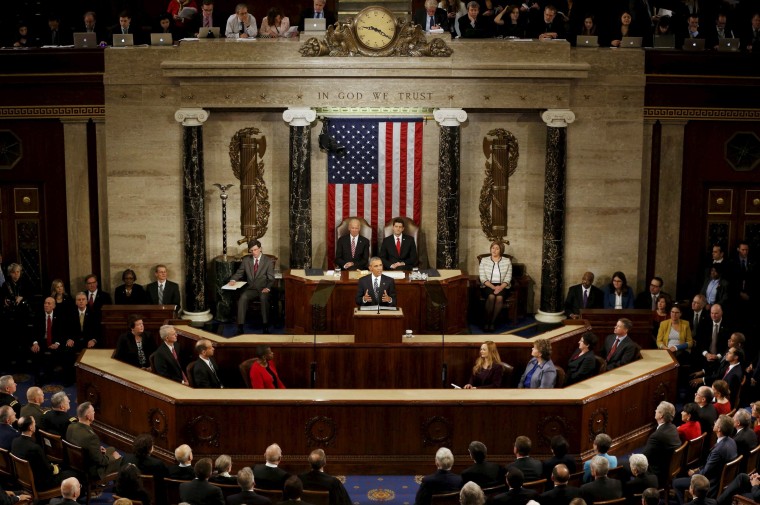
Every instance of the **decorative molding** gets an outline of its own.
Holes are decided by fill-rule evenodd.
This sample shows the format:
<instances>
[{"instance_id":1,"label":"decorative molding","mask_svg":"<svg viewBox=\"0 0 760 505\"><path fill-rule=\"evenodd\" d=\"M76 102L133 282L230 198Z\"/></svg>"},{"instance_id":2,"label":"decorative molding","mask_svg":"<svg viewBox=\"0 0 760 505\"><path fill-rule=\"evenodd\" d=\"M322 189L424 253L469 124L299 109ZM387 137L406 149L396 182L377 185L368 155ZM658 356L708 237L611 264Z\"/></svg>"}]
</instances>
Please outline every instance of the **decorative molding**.
<instances>
[{"instance_id":1,"label":"decorative molding","mask_svg":"<svg viewBox=\"0 0 760 505\"><path fill-rule=\"evenodd\" d=\"M719 108L657 107L644 107L643 114L645 119L674 120L695 120L748 121L756 121L760 120L760 109L733 109Z\"/></svg>"},{"instance_id":2,"label":"decorative molding","mask_svg":"<svg viewBox=\"0 0 760 505\"><path fill-rule=\"evenodd\" d=\"M73 105L71 106L31 106L9 107L0 107L0 118L4 119L53 118L75 117L88 118L105 118L105 106L101 105Z\"/></svg>"},{"instance_id":3,"label":"decorative molding","mask_svg":"<svg viewBox=\"0 0 760 505\"><path fill-rule=\"evenodd\" d=\"M337 429L335 421L331 418L323 416L317 416L308 420L305 427L305 431L308 446L328 446L334 441L337 433Z\"/></svg>"},{"instance_id":4,"label":"decorative molding","mask_svg":"<svg viewBox=\"0 0 760 505\"><path fill-rule=\"evenodd\" d=\"M150 433L155 437L166 440L167 439L168 425L166 414L159 408L154 408L149 410L147 417Z\"/></svg>"},{"instance_id":5,"label":"decorative molding","mask_svg":"<svg viewBox=\"0 0 760 505\"><path fill-rule=\"evenodd\" d=\"M549 109L541 113L542 119L548 127L562 128L567 127L567 125L575 121L575 115L570 109Z\"/></svg>"},{"instance_id":6,"label":"decorative molding","mask_svg":"<svg viewBox=\"0 0 760 505\"><path fill-rule=\"evenodd\" d=\"M450 447L453 434L453 426L450 420L441 416L434 416L424 420L421 427L423 442L423 446L443 446Z\"/></svg>"},{"instance_id":7,"label":"decorative molding","mask_svg":"<svg viewBox=\"0 0 760 505\"><path fill-rule=\"evenodd\" d=\"M184 108L178 110L175 114L175 121L182 123L183 127L201 126L209 118L209 113L207 110L199 108Z\"/></svg>"},{"instance_id":8,"label":"decorative molding","mask_svg":"<svg viewBox=\"0 0 760 505\"><path fill-rule=\"evenodd\" d=\"M588 421L588 433L589 439L592 443L596 436L601 433L607 433L608 420L609 414L607 408L597 408L591 415Z\"/></svg>"},{"instance_id":9,"label":"decorative molding","mask_svg":"<svg viewBox=\"0 0 760 505\"><path fill-rule=\"evenodd\" d=\"M409 116L413 117L428 116L432 113L434 109L427 107L318 107L313 110L321 117L327 117L366 116L380 116L384 117L391 116Z\"/></svg>"},{"instance_id":10,"label":"decorative molding","mask_svg":"<svg viewBox=\"0 0 760 505\"><path fill-rule=\"evenodd\" d=\"M539 445L543 447L551 447L551 438L558 435L566 437L573 431L572 425L567 418L560 416L546 416L537 423L537 430Z\"/></svg>"},{"instance_id":11,"label":"decorative molding","mask_svg":"<svg viewBox=\"0 0 760 505\"><path fill-rule=\"evenodd\" d=\"M316 111L311 108L288 108L283 113L283 120L288 123L292 127L302 127L309 126L316 118Z\"/></svg>"},{"instance_id":12,"label":"decorative molding","mask_svg":"<svg viewBox=\"0 0 760 505\"><path fill-rule=\"evenodd\" d=\"M212 417L206 415L202 415L194 418L186 424L185 430L192 447L200 446L204 445L214 447L219 447L219 441L220 431L218 422Z\"/></svg>"},{"instance_id":13,"label":"decorative molding","mask_svg":"<svg viewBox=\"0 0 760 505\"><path fill-rule=\"evenodd\" d=\"M99 388L95 384L91 383L86 383L83 388L84 396L84 401L90 402L97 411L100 405L101 394Z\"/></svg>"},{"instance_id":14,"label":"decorative molding","mask_svg":"<svg viewBox=\"0 0 760 505\"><path fill-rule=\"evenodd\" d=\"M467 119L467 112L460 108L441 108L434 110L433 115L435 120L442 126L455 127L459 127L461 123L465 122Z\"/></svg>"}]
</instances>

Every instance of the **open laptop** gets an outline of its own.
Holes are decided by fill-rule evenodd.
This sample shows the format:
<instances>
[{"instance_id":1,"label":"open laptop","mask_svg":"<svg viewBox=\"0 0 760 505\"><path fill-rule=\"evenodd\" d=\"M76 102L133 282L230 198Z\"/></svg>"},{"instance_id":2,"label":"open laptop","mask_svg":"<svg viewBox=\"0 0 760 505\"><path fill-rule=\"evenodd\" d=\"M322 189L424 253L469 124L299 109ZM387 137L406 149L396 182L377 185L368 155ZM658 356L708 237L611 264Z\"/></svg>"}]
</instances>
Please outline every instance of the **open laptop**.
<instances>
[{"instance_id":1,"label":"open laptop","mask_svg":"<svg viewBox=\"0 0 760 505\"><path fill-rule=\"evenodd\" d=\"M173 38L171 33L151 33L150 38L151 36L151 46L171 46L173 43Z\"/></svg>"},{"instance_id":2,"label":"open laptop","mask_svg":"<svg viewBox=\"0 0 760 505\"><path fill-rule=\"evenodd\" d=\"M653 39L653 48L658 49L675 49L675 35L655 35Z\"/></svg>"},{"instance_id":3,"label":"open laptop","mask_svg":"<svg viewBox=\"0 0 760 505\"><path fill-rule=\"evenodd\" d=\"M578 35L576 39L576 47L598 47L598 36L586 36Z\"/></svg>"},{"instance_id":4,"label":"open laptop","mask_svg":"<svg viewBox=\"0 0 760 505\"><path fill-rule=\"evenodd\" d=\"M113 34L113 47L128 47L134 45L133 34Z\"/></svg>"},{"instance_id":5,"label":"open laptop","mask_svg":"<svg viewBox=\"0 0 760 505\"><path fill-rule=\"evenodd\" d=\"M199 31L198 36L200 38L210 38L208 39L220 38L220 27L212 27L208 28L203 26Z\"/></svg>"},{"instance_id":6,"label":"open laptop","mask_svg":"<svg viewBox=\"0 0 760 505\"><path fill-rule=\"evenodd\" d=\"M98 43L96 33L80 32L73 34L75 48L93 48L98 47Z\"/></svg>"},{"instance_id":7,"label":"open laptop","mask_svg":"<svg viewBox=\"0 0 760 505\"><path fill-rule=\"evenodd\" d=\"M740 45L740 40L737 38L724 38L719 40L718 51L722 51L731 52L739 51Z\"/></svg>"},{"instance_id":8,"label":"open laptop","mask_svg":"<svg viewBox=\"0 0 760 505\"><path fill-rule=\"evenodd\" d=\"M620 43L620 48L642 48L643 37L623 37Z\"/></svg>"},{"instance_id":9,"label":"open laptop","mask_svg":"<svg viewBox=\"0 0 760 505\"><path fill-rule=\"evenodd\" d=\"M322 32L326 31L326 18L318 18L316 19L312 18L304 20L304 32Z\"/></svg>"},{"instance_id":10,"label":"open laptop","mask_svg":"<svg viewBox=\"0 0 760 505\"><path fill-rule=\"evenodd\" d=\"M689 38L684 41L682 48L685 51L704 51L705 47L705 39Z\"/></svg>"}]
</instances>

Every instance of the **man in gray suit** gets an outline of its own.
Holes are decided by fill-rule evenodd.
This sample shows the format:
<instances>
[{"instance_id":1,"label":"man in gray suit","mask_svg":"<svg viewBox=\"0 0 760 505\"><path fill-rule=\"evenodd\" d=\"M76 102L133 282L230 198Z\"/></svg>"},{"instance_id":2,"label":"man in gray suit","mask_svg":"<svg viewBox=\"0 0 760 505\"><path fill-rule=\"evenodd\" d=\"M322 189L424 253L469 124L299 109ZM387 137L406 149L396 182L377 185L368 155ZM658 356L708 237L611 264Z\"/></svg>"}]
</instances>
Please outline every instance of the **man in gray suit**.
<instances>
[{"instance_id":1,"label":"man in gray suit","mask_svg":"<svg viewBox=\"0 0 760 505\"><path fill-rule=\"evenodd\" d=\"M269 311L269 296L274 280L274 269L272 260L262 253L261 243L257 240L253 240L248 243L249 256L244 257L241 264L236 273L231 276L229 284L234 285L235 281L245 280L248 284L243 288L238 301L238 313L237 318L238 334L242 334L248 305L251 300L260 299L264 335L269 333L268 315Z\"/></svg>"}]
</instances>

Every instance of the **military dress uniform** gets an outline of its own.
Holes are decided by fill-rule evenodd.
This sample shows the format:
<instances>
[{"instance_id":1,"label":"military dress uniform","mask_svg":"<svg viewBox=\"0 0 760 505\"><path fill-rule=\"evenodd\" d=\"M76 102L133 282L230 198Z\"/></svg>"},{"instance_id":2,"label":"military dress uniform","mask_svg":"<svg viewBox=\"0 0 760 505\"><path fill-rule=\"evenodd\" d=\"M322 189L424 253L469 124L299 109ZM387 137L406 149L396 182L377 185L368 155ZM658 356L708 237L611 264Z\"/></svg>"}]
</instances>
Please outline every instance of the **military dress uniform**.
<instances>
[{"instance_id":1,"label":"military dress uniform","mask_svg":"<svg viewBox=\"0 0 760 505\"><path fill-rule=\"evenodd\" d=\"M11 407L14 411L17 418L21 416L21 406L17 399L12 395L5 392L0 392L0 407L7 405Z\"/></svg>"},{"instance_id":2,"label":"military dress uniform","mask_svg":"<svg viewBox=\"0 0 760 505\"><path fill-rule=\"evenodd\" d=\"M42 420L40 425L41 429L49 433L55 434L65 438L69 424L78 422L77 416L71 416L66 412L55 410L48 410L43 415Z\"/></svg>"}]
</instances>

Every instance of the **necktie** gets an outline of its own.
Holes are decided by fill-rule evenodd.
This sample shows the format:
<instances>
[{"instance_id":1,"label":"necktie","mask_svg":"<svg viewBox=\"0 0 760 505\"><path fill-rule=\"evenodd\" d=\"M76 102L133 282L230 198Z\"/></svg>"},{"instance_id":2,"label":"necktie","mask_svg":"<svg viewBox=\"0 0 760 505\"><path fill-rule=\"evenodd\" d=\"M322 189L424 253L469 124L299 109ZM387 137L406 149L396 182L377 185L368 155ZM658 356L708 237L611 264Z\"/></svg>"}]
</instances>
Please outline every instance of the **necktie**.
<instances>
[{"instance_id":1,"label":"necktie","mask_svg":"<svg viewBox=\"0 0 760 505\"><path fill-rule=\"evenodd\" d=\"M652 304L652 310L656 310L657 301L657 297L656 295L652 295L652 301L651 306Z\"/></svg>"},{"instance_id":2,"label":"necktie","mask_svg":"<svg viewBox=\"0 0 760 505\"><path fill-rule=\"evenodd\" d=\"M53 345L52 344L52 314L48 314L47 316L46 333L46 338L47 346Z\"/></svg>"},{"instance_id":3,"label":"necktie","mask_svg":"<svg viewBox=\"0 0 760 505\"><path fill-rule=\"evenodd\" d=\"M180 367L181 370L181 365L178 359L178 357L176 351L174 347L171 347L171 352L175 360ZM187 383L188 382L187 377L184 372L183 370L182 373L183 382Z\"/></svg>"},{"instance_id":4,"label":"necktie","mask_svg":"<svg viewBox=\"0 0 760 505\"><path fill-rule=\"evenodd\" d=\"M378 278L375 278L374 281L374 288L376 300L378 301L378 305L379 303L380 298L379 289L379 285Z\"/></svg>"},{"instance_id":5,"label":"necktie","mask_svg":"<svg viewBox=\"0 0 760 505\"><path fill-rule=\"evenodd\" d=\"M163 305L164 286L163 284L159 284L158 293L158 301L159 305Z\"/></svg>"},{"instance_id":6,"label":"necktie","mask_svg":"<svg viewBox=\"0 0 760 505\"><path fill-rule=\"evenodd\" d=\"M614 343L610 351L607 356L606 360L609 361L611 358L615 353L619 343L619 338L616 338Z\"/></svg>"},{"instance_id":7,"label":"necktie","mask_svg":"<svg viewBox=\"0 0 760 505\"><path fill-rule=\"evenodd\" d=\"M83 331L85 315L84 311L79 313L80 331Z\"/></svg>"},{"instance_id":8,"label":"necktie","mask_svg":"<svg viewBox=\"0 0 760 505\"><path fill-rule=\"evenodd\" d=\"M725 379L725 378L729 373L731 369L730 365L729 365L726 370L725 375L724 373L723 379Z\"/></svg>"},{"instance_id":9,"label":"necktie","mask_svg":"<svg viewBox=\"0 0 760 505\"><path fill-rule=\"evenodd\" d=\"M717 354L717 341L719 329L719 325L718 323L714 323L713 327L711 343L710 344L709 353L712 354Z\"/></svg>"},{"instance_id":10,"label":"necktie","mask_svg":"<svg viewBox=\"0 0 760 505\"><path fill-rule=\"evenodd\" d=\"M204 16L204 22L203 26L206 27L211 27L211 16Z\"/></svg>"},{"instance_id":11,"label":"necktie","mask_svg":"<svg viewBox=\"0 0 760 505\"><path fill-rule=\"evenodd\" d=\"M435 21L433 16L429 16L429 29L432 29L435 25Z\"/></svg>"},{"instance_id":12,"label":"necktie","mask_svg":"<svg viewBox=\"0 0 760 505\"><path fill-rule=\"evenodd\" d=\"M356 244L355 239L356 238L352 237L351 244L351 255L353 259L355 257L356 249Z\"/></svg>"},{"instance_id":13,"label":"necktie","mask_svg":"<svg viewBox=\"0 0 760 505\"><path fill-rule=\"evenodd\" d=\"M122 34L127 34L127 30L126 28L122 28Z\"/></svg>"},{"instance_id":14,"label":"necktie","mask_svg":"<svg viewBox=\"0 0 760 505\"><path fill-rule=\"evenodd\" d=\"M585 308L587 307L588 297L588 291L589 290L585 289L583 291L583 308Z\"/></svg>"},{"instance_id":15,"label":"necktie","mask_svg":"<svg viewBox=\"0 0 760 505\"><path fill-rule=\"evenodd\" d=\"M89 297L88 304L91 308L93 306L94 302L94 296L92 292L90 292Z\"/></svg>"},{"instance_id":16,"label":"necktie","mask_svg":"<svg viewBox=\"0 0 760 505\"><path fill-rule=\"evenodd\" d=\"M746 259L742 259L741 261L742 271L746 271L747 270Z\"/></svg>"},{"instance_id":17,"label":"necktie","mask_svg":"<svg viewBox=\"0 0 760 505\"><path fill-rule=\"evenodd\" d=\"M254 278L257 274L258 270L258 259L255 259L254 267L253 271L254 275Z\"/></svg>"},{"instance_id":18,"label":"necktie","mask_svg":"<svg viewBox=\"0 0 760 505\"><path fill-rule=\"evenodd\" d=\"M400 238L397 238L396 241L396 247L398 256L400 256L401 242Z\"/></svg>"},{"instance_id":19,"label":"necktie","mask_svg":"<svg viewBox=\"0 0 760 505\"><path fill-rule=\"evenodd\" d=\"M699 323L699 317L698 313L695 313L694 315L694 319L692 328L695 332L697 328Z\"/></svg>"}]
</instances>

